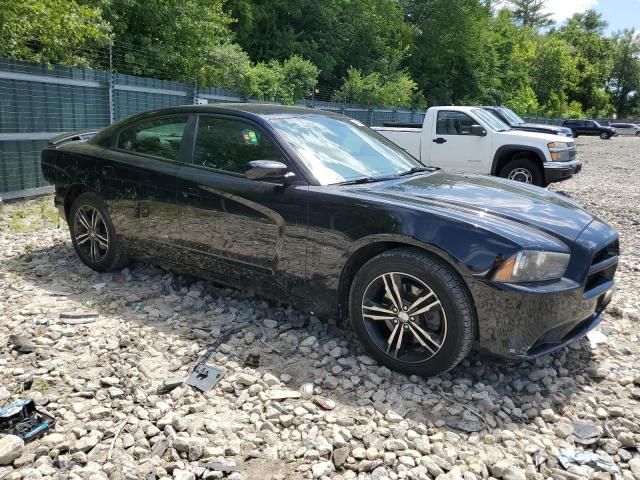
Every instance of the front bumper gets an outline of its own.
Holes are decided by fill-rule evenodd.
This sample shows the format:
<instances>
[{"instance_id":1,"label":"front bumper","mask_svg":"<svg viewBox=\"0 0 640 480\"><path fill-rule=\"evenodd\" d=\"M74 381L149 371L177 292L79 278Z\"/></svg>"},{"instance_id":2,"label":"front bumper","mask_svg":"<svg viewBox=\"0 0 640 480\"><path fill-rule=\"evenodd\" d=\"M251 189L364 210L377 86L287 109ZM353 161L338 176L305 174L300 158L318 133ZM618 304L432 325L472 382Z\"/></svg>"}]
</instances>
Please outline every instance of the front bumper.
<instances>
[{"instance_id":1,"label":"front bumper","mask_svg":"<svg viewBox=\"0 0 640 480\"><path fill-rule=\"evenodd\" d=\"M570 178L581 171L582 167L582 163L579 159L566 162L546 162L543 164L544 168L545 180L547 183L551 183L561 181Z\"/></svg>"},{"instance_id":2,"label":"front bumper","mask_svg":"<svg viewBox=\"0 0 640 480\"><path fill-rule=\"evenodd\" d=\"M595 219L578 239L572 252L572 259L565 278L557 281L527 284L504 284L488 281L474 282L471 288L475 303L479 327L479 348L504 357L517 358L534 358L562 348L585 335L602 321L602 313L610 302L615 286L614 277L618 259L618 241L616 231Z\"/></svg>"}]
</instances>

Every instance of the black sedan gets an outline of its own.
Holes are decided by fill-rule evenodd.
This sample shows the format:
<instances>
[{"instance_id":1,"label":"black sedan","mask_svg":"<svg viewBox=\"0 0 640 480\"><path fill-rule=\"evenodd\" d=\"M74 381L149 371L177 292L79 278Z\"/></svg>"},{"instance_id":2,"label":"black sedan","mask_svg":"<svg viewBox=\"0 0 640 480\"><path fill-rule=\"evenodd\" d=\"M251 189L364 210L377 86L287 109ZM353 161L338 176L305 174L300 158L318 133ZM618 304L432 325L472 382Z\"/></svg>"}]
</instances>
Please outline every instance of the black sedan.
<instances>
[{"instance_id":1,"label":"black sedan","mask_svg":"<svg viewBox=\"0 0 640 480\"><path fill-rule=\"evenodd\" d=\"M618 233L570 200L536 187L490 177L453 175L426 166L356 120L316 110L266 105L208 105L171 108L140 114L108 127L87 141L54 141L42 154L43 175L56 186L55 202L67 220L75 250L85 264L101 273L121 268L134 256L158 259L222 283L249 288L324 316L333 316L349 322L370 355L391 368L408 373L433 376L451 369L466 356L473 345L507 357L534 357L557 349L582 336L596 325L611 297L618 256Z\"/></svg>"}]
</instances>

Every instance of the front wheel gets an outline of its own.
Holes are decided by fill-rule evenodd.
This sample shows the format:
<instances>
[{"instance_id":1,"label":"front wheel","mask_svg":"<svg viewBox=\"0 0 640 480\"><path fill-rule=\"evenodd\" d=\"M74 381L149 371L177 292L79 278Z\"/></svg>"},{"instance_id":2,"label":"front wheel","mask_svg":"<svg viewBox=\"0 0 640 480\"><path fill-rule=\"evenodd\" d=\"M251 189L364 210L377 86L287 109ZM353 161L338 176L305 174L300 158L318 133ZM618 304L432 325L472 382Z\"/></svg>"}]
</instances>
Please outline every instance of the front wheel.
<instances>
[{"instance_id":1,"label":"front wheel","mask_svg":"<svg viewBox=\"0 0 640 480\"><path fill-rule=\"evenodd\" d=\"M528 158L517 158L508 162L500 171L499 176L511 180L543 187L544 185L544 177L542 172L538 165Z\"/></svg>"},{"instance_id":2,"label":"front wheel","mask_svg":"<svg viewBox=\"0 0 640 480\"><path fill-rule=\"evenodd\" d=\"M606 132L602 132L600 135L600 138L604 140L606 140L610 138L611 136L610 134Z\"/></svg>"},{"instance_id":3,"label":"front wheel","mask_svg":"<svg viewBox=\"0 0 640 480\"><path fill-rule=\"evenodd\" d=\"M74 248L80 259L90 268L99 272L109 272L123 268L129 260L120 243L114 227L105 205L101 198L96 193L88 192L80 195L76 198L71 207L68 220L71 237Z\"/></svg>"},{"instance_id":4,"label":"front wheel","mask_svg":"<svg viewBox=\"0 0 640 480\"><path fill-rule=\"evenodd\" d=\"M350 319L356 333L368 353L380 363L392 369L409 374L428 376L438 375L454 368L470 351L475 335L476 325L472 301L463 283L451 268L441 261L424 252L411 249L395 249L383 253L369 260L355 276L350 293Z\"/></svg>"}]
</instances>

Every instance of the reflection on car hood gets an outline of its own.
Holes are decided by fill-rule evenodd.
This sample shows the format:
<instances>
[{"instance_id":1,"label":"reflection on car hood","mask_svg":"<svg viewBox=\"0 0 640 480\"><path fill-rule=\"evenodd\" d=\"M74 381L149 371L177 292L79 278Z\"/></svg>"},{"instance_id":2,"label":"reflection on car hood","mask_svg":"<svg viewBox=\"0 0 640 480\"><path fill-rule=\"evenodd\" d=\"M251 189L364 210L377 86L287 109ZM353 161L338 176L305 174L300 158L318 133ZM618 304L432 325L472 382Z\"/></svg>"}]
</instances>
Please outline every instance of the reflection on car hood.
<instances>
[{"instance_id":1,"label":"reflection on car hood","mask_svg":"<svg viewBox=\"0 0 640 480\"><path fill-rule=\"evenodd\" d=\"M570 131L571 130L565 127L554 125L539 124L531 123L524 123L519 125L518 126L518 127L527 128L546 129L544 130L556 131L560 132L569 130Z\"/></svg>"},{"instance_id":2,"label":"reflection on car hood","mask_svg":"<svg viewBox=\"0 0 640 480\"><path fill-rule=\"evenodd\" d=\"M413 204L417 207L429 204L464 210L473 215L493 215L538 229L572 243L595 217L570 199L540 188L493 177L474 175L455 175L440 171L432 174L415 175L404 180L375 183L357 187L358 193L386 200Z\"/></svg>"}]
</instances>

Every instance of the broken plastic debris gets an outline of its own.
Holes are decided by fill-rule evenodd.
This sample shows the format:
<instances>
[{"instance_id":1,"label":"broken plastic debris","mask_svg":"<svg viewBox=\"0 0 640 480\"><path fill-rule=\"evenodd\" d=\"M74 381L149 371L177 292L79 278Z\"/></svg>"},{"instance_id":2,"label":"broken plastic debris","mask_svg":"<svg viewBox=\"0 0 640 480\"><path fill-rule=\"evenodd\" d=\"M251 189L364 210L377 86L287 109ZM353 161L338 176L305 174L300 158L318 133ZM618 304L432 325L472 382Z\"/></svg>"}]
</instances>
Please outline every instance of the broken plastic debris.
<instances>
[{"instance_id":1,"label":"broken plastic debris","mask_svg":"<svg viewBox=\"0 0 640 480\"><path fill-rule=\"evenodd\" d=\"M301 385L300 391L303 399L310 399L313 393L314 387L314 386L313 382L306 382Z\"/></svg>"},{"instance_id":2,"label":"broken plastic debris","mask_svg":"<svg viewBox=\"0 0 640 480\"><path fill-rule=\"evenodd\" d=\"M336 406L335 402L332 400L327 398L321 397L316 397L315 399L314 397L314 402L321 407L326 410L333 410Z\"/></svg>"},{"instance_id":3,"label":"broken plastic debris","mask_svg":"<svg viewBox=\"0 0 640 480\"><path fill-rule=\"evenodd\" d=\"M93 288L97 290L98 292L102 290L106 287L106 283L102 282L100 283L96 283L98 284L93 285Z\"/></svg>"},{"instance_id":4,"label":"broken plastic debris","mask_svg":"<svg viewBox=\"0 0 640 480\"><path fill-rule=\"evenodd\" d=\"M273 400L296 399L302 396L301 392L293 390L273 389L275 390L268 390L266 393L269 399Z\"/></svg>"},{"instance_id":5,"label":"broken plastic debris","mask_svg":"<svg viewBox=\"0 0 640 480\"><path fill-rule=\"evenodd\" d=\"M4 408L0 409L0 433L10 435L14 435L23 439L25 443L33 440L41 436L55 425L55 421L53 417L37 411L32 400L21 399L14 402Z\"/></svg>"},{"instance_id":6,"label":"broken plastic debris","mask_svg":"<svg viewBox=\"0 0 640 480\"><path fill-rule=\"evenodd\" d=\"M560 453L557 457L559 462L566 471L572 464L584 465L588 465L598 469L606 471L613 475L620 474L620 470L618 466L611 462L605 460L592 452L579 452L567 449L561 449Z\"/></svg>"},{"instance_id":7,"label":"broken plastic debris","mask_svg":"<svg viewBox=\"0 0 640 480\"><path fill-rule=\"evenodd\" d=\"M215 367L210 366L204 363L198 363L186 381L187 384L204 392L209 391L215 386L222 377L223 371Z\"/></svg>"},{"instance_id":8,"label":"broken plastic debris","mask_svg":"<svg viewBox=\"0 0 640 480\"><path fill-rule=\"evenodd\" d=\"M587 337L590 343L592 349L596 348L599 344L607 344L608 340L606 335L599 331L593 330L587 333Z\"/></svg>"},{"instance_id":9,"label":"broken plastic debris","mask_svg":"<svg viewBox=\"0 0 640 480\"><path fill-rule=\"evenodd\" d=\"M62 313L59 316L63 323L71 325L75 325L93 323L97 320L99 314L95 312L68 312Z\"/></svg>"}]
</instances>

